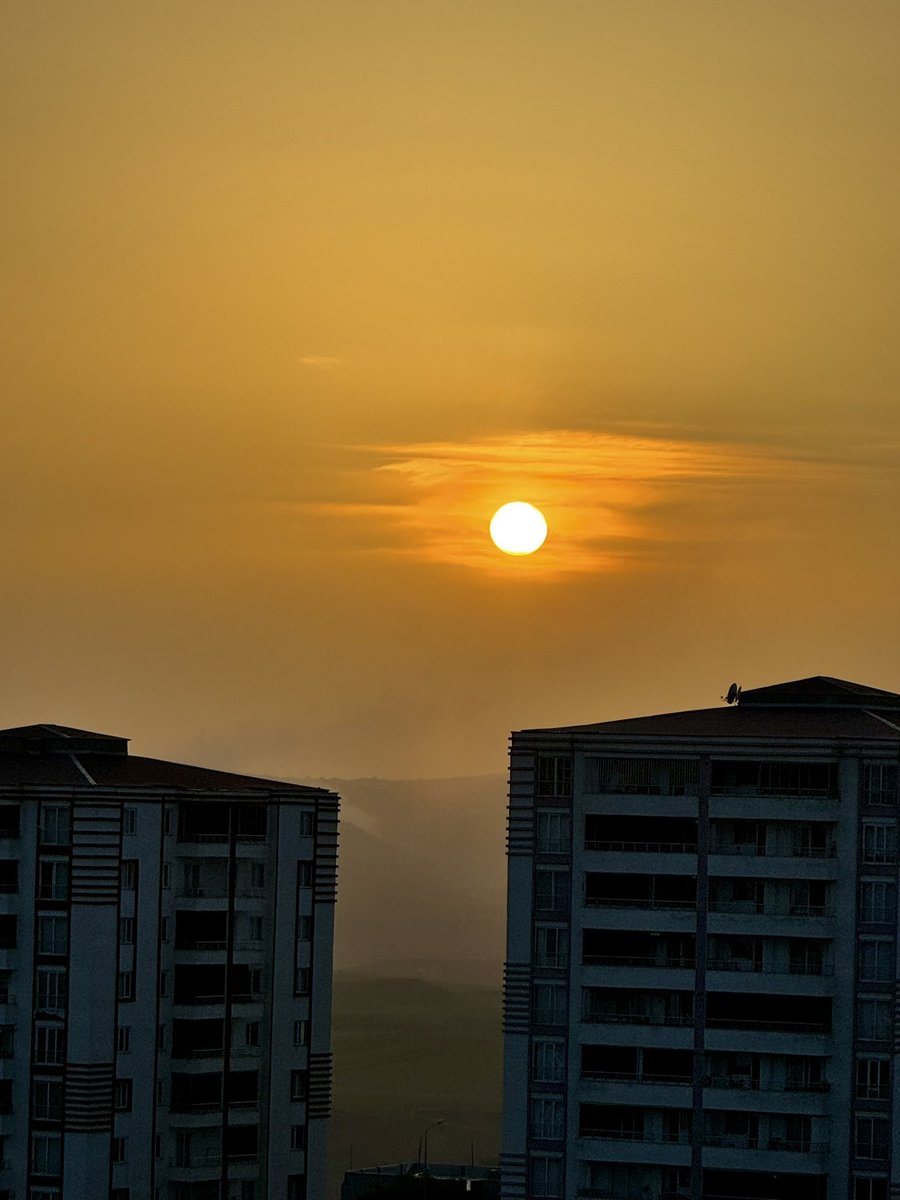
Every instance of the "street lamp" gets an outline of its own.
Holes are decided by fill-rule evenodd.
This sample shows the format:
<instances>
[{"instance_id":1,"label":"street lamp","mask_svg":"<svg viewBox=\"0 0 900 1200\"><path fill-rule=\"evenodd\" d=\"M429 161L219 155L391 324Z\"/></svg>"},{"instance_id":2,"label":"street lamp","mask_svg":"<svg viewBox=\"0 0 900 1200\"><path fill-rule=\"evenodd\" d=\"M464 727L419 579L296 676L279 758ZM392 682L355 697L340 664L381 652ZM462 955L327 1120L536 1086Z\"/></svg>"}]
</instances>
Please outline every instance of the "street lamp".
<instances>
[{"instance_id":1,"label":"street lamp","mask_svg":"<svg viewBox=\"0 0 900 1200\"><path fill-rule=\"evenodd\" d=\"M420 1157L422 1168L422 1191L423 1199L427 1194L428 1160L428 1136L429 1132L445 1123L445 1119L441 1119L430 1125L424 1130L420 1140L420 1149L424 1152Z\"/></svg>"}]
</instances>

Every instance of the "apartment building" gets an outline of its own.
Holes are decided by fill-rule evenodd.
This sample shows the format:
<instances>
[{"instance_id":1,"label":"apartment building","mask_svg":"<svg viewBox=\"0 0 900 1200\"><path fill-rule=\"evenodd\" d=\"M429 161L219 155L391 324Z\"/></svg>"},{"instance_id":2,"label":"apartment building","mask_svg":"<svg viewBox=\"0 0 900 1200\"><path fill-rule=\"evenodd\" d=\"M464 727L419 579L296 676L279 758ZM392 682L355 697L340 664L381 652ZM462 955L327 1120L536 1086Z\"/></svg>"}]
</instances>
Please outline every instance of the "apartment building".
<instances>
[{"instance_id":1,"label":"apartment building","mask_svg":"<svg viewBox=\"0 0 900 1200\"><path fill-rule=\"evenodd\" d=\"M894 1085L900 1040L897 1022L897 843L900 695L836 679L817 677L746 691L731 706L512 734L510 771L508 959L505 986L503 1197L659 1200L686 1197L727 1200L886 1200L900 1196L900 1092Z\"/></svg>"},{"instance_id":2,"label":"apartment building","mask_svg":"<svg viewBox=\"0 0 900 1200\"><path fill-rule=\"evenodd\" d=\"M0 1197L7 1200L300 1200L324 1197L326 1134L331 1085L330 1020L338 797L326 791L128 755L126 739L52 725L0 730Z\"/></svg>"}]
</instances>

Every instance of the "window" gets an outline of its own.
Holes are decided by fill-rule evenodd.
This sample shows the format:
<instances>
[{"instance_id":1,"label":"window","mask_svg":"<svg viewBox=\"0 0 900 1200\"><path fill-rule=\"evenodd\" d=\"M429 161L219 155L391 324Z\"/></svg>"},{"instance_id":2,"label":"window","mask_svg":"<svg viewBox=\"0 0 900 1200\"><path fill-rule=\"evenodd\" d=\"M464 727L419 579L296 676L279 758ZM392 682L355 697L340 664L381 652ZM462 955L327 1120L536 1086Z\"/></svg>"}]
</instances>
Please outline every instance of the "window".
<instances>
[{"instance_id":1,"label":"window","mask_svg":"<svg viewBox=\"0 0 900 1200\"><path fill-rule=\"evenodd\" d=\"M891 822L875 822L865 821L862 828L862 862L867 863L880 864L894 861L896 853L896 825Z\"/></svg>"},{"instance_id":2,"label":"window","mask_svg":"<svg viewBox=\"0 0 900 1200\"><path fill-rule=\"evenodd\" d=\"M18 838L20 830L20 804L0 804L0 838Z\"/></svg>"},{"instance_id":3,"label":"window","mask_svg":"<svg viewBox=\"0 0 900 1200\"><path fill-rule=\"evenodd\" d=\"M534 906L536 911L561 913L568 910L568 873L562 869L538 868L535 872L535 897Z\"/></svg>"},{"instance_id":4,"label":"window","mask_svg":"<svg viewBox=\"0 0 900 1200\"><path fill-rule=\"evenodd\" d=\"M541 755L538 760L538 796L569 797L572 793L572 760L570 756Z\"/></svg>"},{"instance_id":5,"label":"window","mask_svg":"<svg viewBox=\"0 0 900 1200\"><path fill-rule=\"evenodd\" d=\"M126 1187L114 1188L110 1190L110 1200L130 1200L130 1188Z\"/></svg>"},{"instance_id":6,"label":"window","mask_svg":"<svg viewBox=\"0 0 900 1200\"><path fill-rule=\"evenodd\" d=\"M307 967L297 967L295 970L295 995L304 995L309 994L310 988L310 969Z\"/></svg>"},{"instance_id":7,"label":"window","mask_svg":"<svg viewBox=\"0 0 900 1200\"><path fill-rule=\"evenodd\" d=\"M535 967L565 968L568 964L568 930L565 926L537 925L534 931L535 944L534 957Z\"/></svg>"},{"instance_id":8,"label":"window","mask_svg":"<svg viewBox=\"0 0 900 1200\"><path fill-rule=\"evenodd\" d=\"M202 895L201 880L201 867L199 863L183 863L183 887L184 893L188 896L198 896Z\"/></svg>"},{"instance_id":9,"label":"window","mask_svg":"<svg viewBox=\"0 0 900 1200\"><path fill-rule=\"evenodd\" d=\"M858 1158L877 1160L887 1160L889 1154L890 1140L890 1121L888 1117L861 1115L856 1117L855 1142L855 1153Z\"/></svg>"},{"instance_id":10,"label":"window","mask_svg":"<svg viewBox=\"0 0 900 1200\"><path fill-rule=\"evenodd\" d=\"M159 997L166 997L168 993L168 971L161 971L159 975Z\"/></svg>"},{"instance_id":11,"label":"window","mask_svg":"<svg viewBox=\"0 0 900 1200\"><path fill-rule=\"evenodd\" d=\"M36 993L37 1007L39 1011L61 1012L65 1010L66 1000L66 973L63 967L41 967L36 968Z\"/></svg>"},{"instance_id":12,"label":"window","mask_svg":"<svg viewBox=\"0 0 900 1200\"><path fill-rule=\"evenodd\" d=\"M311 940L312 934L312 918L307 915L300 915L297 920L297 940L303 942L307 942ZM260 923L262 919L259 917Z\"/></svg>"},{"instance_id":13,"label":"window","mask_svg":"<svg viewBox=\"0 0 900 1200\"><path fill-rule=\"evenodd\" d=\"M299 1019L294 1021L293 1026L293 1045L297 1047L308 1045L308 1030L309 1022L305 1019Z\"/></svg>"},{"instance_id":14,"label":"window","mask_svg":"<svg viewBox=\"0 0 900 1200\"><path fill-rule=\"evenodd\" d=\"M303 888L309 888L313 886L313 863L308 861L298 862L298 887Z\"/></svg>"},{"instance_id":15,"label":"window","mask_svg":"<svg viewBox=\"0 0 900 1200\"><path fill-rule=\"evenodd\" d=\"M169 942L169 936L170 924L168 916L161 917L160 928L160 938L162 942Z\"/></svg>"},{"instance_id":16,"label":"window","mask_svg":"<svg viewBox=\"0 0 900 1200\"><path fill-rule=\"evenodd\" d=\"M854 1177L853 1200L888 1200L888 1181L886 1177Z\"/></svg>"},{"instance_id":17,"label":"window","mask_svg":"<svg viewBox=\"0 0 900 1200\"><path fill-rule=\"evenodd\" d=\"M121 864L121 888L124 890L134 890L136 886L137 872L137 860L123 860Z\"/></svg>"},{"instance_id":18,"label":"window","mask_svg":"<svg viewBox=\"0 0 900 1200\"><path fill-rule=\"evenodd\" d=\"M533 1097L531 1104L531 1135L536 1138L559 1140L563 1137L563 1103L560 1097Z\"/></svg>"},{"instance_id":19,"label":"window","mask_svg":"<svg viewBox=\"0 0 900 1200\"><path fill-rule=\"evenodd\" d=\"M40 899L59 900L64 900L68 899L69 867L68 862L64 860L42 859L39 864L38 877L38 891Z\"/></svg>"},{"instance_id":20,"label":"window","mask_svg":"<svg viewBox=\"0 0 900 1200\"><path fill-rule=\"evenodd\" d=\"M164 863L162 869L162 889L168 889L171 887L171 871L170 864Z\"/></svg>"},{"instance_id":21,"label":"window","mask_svg":"<svg viewBox=\"0 0 900 1200\"><path fill-rule=\"evenodd\" d=\"M118 976L117 996L119 1000L125 1002L134 1000L134 975L133 971L119 971Z\"/></svg>"},{"instance_id":22,"label":"window","mask_svg":"<svg viewBox=\"0 0 900 1200\"><path fill-rule=\"evenodd\" d=\"M8 915L4 914L0 916L0 948L4 949L15 948L17 944L17 917L13 915Z\"/></svg>"},{"instance_id":23,"label":"window","mask_svg":"<svg viewBox=\"0 0 900 1200\"><path fill-rule=\"evenodd\" d=\"M33 1079L32 1088L32 1117L37 1120L48 1120L57 1121L62 1119L63 1107L63 1081L59 1079L38 1079Z\"/></svg>"},{"instance_id":24,"label":"window","mask_svg":"<svg viewBox=\"0 0 900 1200\"><path fill-rule=\"evenodd\" d=\"M888 1040L891 1035L891 1003L888 999L870 998L862 998L858 1000L857 1021L857 1033L859 1038L869 1040Z\"/></svg>"},{"instance_id":25,"label":"window","mask_svg":"<svg viewBox=\"0 0 900 1200\"><path fill-rule=\"evenodd\" d=\"M164 833L169 836L174 832L176 809L172 806L166 806L164 814Z\"/></svg>"},{"instance_id":26,"label":"window","mask_svg":"<svg viewBox=\"0 0 900 1200\"><path fill-rule=\"evenodd\" d=\"M534 1020L536 1024L555 1026L565 1025L567 1021L567 1005L565 984L545 982L534 984L533 994L534 1006Z\"/></svg>"},{"instance_id":27,"label":"window","mask_svg":"<svg viewBox=\"0 0 900 1200\"><path fill-rule=\"evenodd\" d=\"M898 768L896 763L869 763L864 765L863 780L864 802L871 804L879 804L893 805L897 802L898 792Z\"/></svg>"},{"instance_id":28,"label":"window","mask_svg":"<svg viewBox=\"0 0 900 1200\"><path fill-rule=\"evenodd\" d=\"M12 971L0 971L0 1005L5 1005L12 1002L12 994L10 986L12 977Z\"/></svg>"},{"instance_id":29,"label":"window","mask_svg":"<svg viewBox=\"0 0 900 1200\"><path fill-rule=\"evenodd\" d=\"M6 1115L11 1114L13 1110L12 1095L13 1081L9 1079L0 1080L0 1114ZM2 1154L0 1154L0 1161L2 1161Z\"/></svg>"},{"instance_id":30,"label":"window","mask_svg":"<svg viewBox=\"0 0 900 1200\"><path fill-rule=\"evenodd\" d=\"M32 1171L35 1175L59 1175L61 1167L61 1135L55 1132L35 1131L32 1135L31 1147Z\"/></svg>"},{"instance_id":31,"label":"window","mask_svg":"<svg viewBox=\"0 0 900 1200\"><path fill-rule=\"evenodd\" d=\"M538 854L567 854L570 848L571 840L571 822L569 814L564 812L550 811L548 812L538 812L536 826L536 850Z\"/></svg>"},{"instance_id":32,"label":"window","mask_svg":"<svg viewBox=\"0 0 900 1200\"><path fill-rule=\"evenodd\" d=\"M123 1026L117 1027L117 1053L126 1053L130 1051L130 1026Z\"/></svg>"},{"instance_id":33,"label":"window","mask_svg":"<svg viewBox=\"0 0 900 1200\"><path fill-rule=\"evenodd\" d=\"M891 923L896 917L895 887L893 882L885 880L863 880L860 885L860 921L867 923Z\"/></svg>"},{"instance_id":34,"label":"window","mask_svg":"<svg viewBox=\"0 0 900 1200\"><path fill-rule=\"evenodd\" d=\"M70 816L68 806L52 804L41 804L41 818L40 837L42 845L68 845L70 841Z\"/></svg>"},{"instance_id":35,"label":"window","mask_svg":"<svg viewBox=\"0 0 900 1200\"><path fill-rule=\"evenodd\" d=\"M123 834L132 835L136 833L136 809L133 807L126 807L123 811Z\"/></svg>"},{"instance_id":36,"label":"window","mask_svg":"<svg viewBox=\"0 0 900 1200\"><path fill-rule=\"evenodd\" d=\"M134 917L121 917L119 923L119 940L122 945L133 945L134 941Z\"/></svg>"},{"instance_id":37,"label":"window","mask_svg":"<svg viewBox=\"0 0 900 1200\"><path fill-rule=\"evenodd\" d=\"M286 1200L306 1200L306 1174L293 1174L288 1176L287 1181L287 1195Z\"/></svg>"},{"instance_id":38,"label":"window","mask_svg":"<svg viewBox=\"0 0 900 1200\"><path fill-rule=\"evenodd\" d=\"M260 862L250 862L250 887L254 890L263 890L265 887L265 864Z\"/></svg>"},{"instance_id":39,"label":"window","mask_svg":"<svg viewBox=\"0 0 900 1200\"><path fill-rule=\"evenodd\" d=\"M565 1050L563 1040L534 1039L532 1043L532 1079L537 1082L563 1082L565 1071Z\"/></svg>"},{"instance_id":40,"label":"window","mask_svg":"<svg viewBox=\"0 0 900 1200\"><path fill-rule=\"evenodd\" d=\"M311 812L302 812L299 814L298 829L299 836L306 837L312 837L314 830L314 814Z\"/></svg>"},{"instance_id":41,"label":"window","mask_svg":"<svg viewBox=\"0 0 900 1200\"><path fill-rule=\"evenodd\" d=\"M860 1057L856 1060L855 1094L857 1099L880 1100L887 1100L890 1096L890 1061L887 1059Z\"/></svg>"},{"instance_id":42,"label":"window","mask_svg":"<svg viewBox=\"0 0 900 1200\"><path fill-rule=\"evenodd\" d=\"M262 916L254 916L250 917L249 923L250 927L250 940L260 942L263 938L263 920ZM310 919L306 917L307 921Z\"/></svg>"},{"instance_id":43,"label":"window","mask_svg":"<svg viewBox=\"0 0 900 1200\"><path fill-rule=\"evenodd\" d=\"M539 1198L559 1198L563 1196L563 1162L561 1157L540 1155L532 1155L531 1160L531 1188L530 1195Z\"/></svg>"},{"instance_id":44,"label":"window","mask_svg":"<svg viewBox=\"0 0 900 1200\"><path fill-rule=\"evenodd\" d=\"M860 941L858 949L859 971L859 981L864 982L890 982L893 978L893 941L885 939L867 939Z\"/></svg>"},{"instance_id":45,"label":"window","mask_svg":"<svg viewBox=\"0 0 900 1200\"><path fill-rule=\"evenodd\" d=\"M123 1136L117 1136L112 1138L112 1146L111 1161L114 1163L124 1163L126 1160L126 1138Z\"/></svg>"},{"instance_id":46,"label":"window","mask_svg":"<svg viewBox=\"0 0 900 1200\"><path fill-rule=\"evenodd\" d=\"M60 1025L45 1025L37 1024L35 1028L34 1061L36 1065L57 1065L63 1063L65 1055L64 1028Z\"/></svg>"},{"instance_id":47,"label":"window","mask_svg":"<svg viewBox=\"0 0 900 1200\"><path fill-rule=\"evenodd\" d=\"M67 954L67 918L65 913L41 913L38 918L38 954L59 956Z\"/></svg>"},{"instance_id":48,"label":"window","mask_svg":"<svg viewBox=\"0 0 900 1200\"><path fill-rule=\"evenodd\" d=\"M305 1100L307 1096L307 1072L303 1070L292 1070L290 1077L290 1100L297 1101Z\"/></svg>"},{"instance_id":49,"label":"window","mask_svg":"<svg viewBox=\"0 0 900 1200\"><path fill-rule=\"evenodd\" d=\"M133 1083L132 1079L120 1079L115 1081L114 1090L114 1109L118 1112L130 1112L132 1107Z\"/></svg>"},{"instance_id":50,"label":"window","mask_svg":"<svg viewBox=\"0 0 900 1200\"><path fill-rule=\"evenodd\" d=\"M244 1045L250 1047L259 1047L259 1021L246 1021L244 1027Z\"/></svg>"},{"instance_id":51,"label":"window","mask_svg":"<svg viewBox=\"0 0 900 1200\"><path fill-rule=\"evenodd\" d=\"M306 1125L291 1125L291 1140L290 1144L292 1150L304 1150L306 1147Z\"/></svg>"}]
</instances>

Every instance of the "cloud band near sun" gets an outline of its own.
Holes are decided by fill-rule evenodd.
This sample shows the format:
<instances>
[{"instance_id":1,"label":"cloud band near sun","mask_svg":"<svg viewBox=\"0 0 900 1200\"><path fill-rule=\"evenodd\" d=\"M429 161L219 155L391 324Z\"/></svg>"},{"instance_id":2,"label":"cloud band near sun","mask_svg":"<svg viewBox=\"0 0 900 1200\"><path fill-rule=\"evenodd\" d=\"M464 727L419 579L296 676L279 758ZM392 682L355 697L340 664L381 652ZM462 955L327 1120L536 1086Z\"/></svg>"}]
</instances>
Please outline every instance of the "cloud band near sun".
<instances>
[{"instance_id":1,"label":"cloud band near sun","mask_svg":"<svg viewBox=\"0 0 900 1200\"><path fill-rule=\"evenodd\" d=\"M528 500L546 515L551 530L546 543L534 557L513 566L541 578L563 573L636 568L662 560L686 562L699 547L709 547L737 536L763 539L780 534L791 536L792 498L810 488L835 483L844 472L838 465L779 454L768 447L629 433L556 430L481 437L469 441L374 445L355 448L370 460L362 482L357 476L353 501L314 505L318 510L368 527L368 536L353 539L371 552L494 572L512 569L488 539L488 524L495 509L511 500Z\"/></svg>"}]
</instances>

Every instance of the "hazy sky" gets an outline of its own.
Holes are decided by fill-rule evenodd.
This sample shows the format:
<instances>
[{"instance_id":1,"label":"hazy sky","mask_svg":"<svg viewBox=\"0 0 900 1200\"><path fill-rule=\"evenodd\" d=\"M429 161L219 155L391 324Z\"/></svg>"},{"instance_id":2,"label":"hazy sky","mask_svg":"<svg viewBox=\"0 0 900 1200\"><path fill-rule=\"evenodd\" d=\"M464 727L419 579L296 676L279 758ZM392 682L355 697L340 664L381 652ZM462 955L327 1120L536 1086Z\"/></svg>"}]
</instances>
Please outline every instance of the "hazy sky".
<instances>
[{"instance_id":1,"label":"hazy sky","mask_svg":"<svg viewBox=\"0 0 900 1200\"><path fill-rule=\"evenodd\" d=\"M132 736L134 751L274 774L430 776L503 770L507 730L716 703L733 678L748 686L819 672L900 690L898 243L900 5L822 0L308 0L9 4L2 23L3 419L0 434L4 726L47 719ZM547 547L528 561L501 557L486 540L490 513L511 498L540 504L551 524Z\"/></svg>"}]
</instances>

